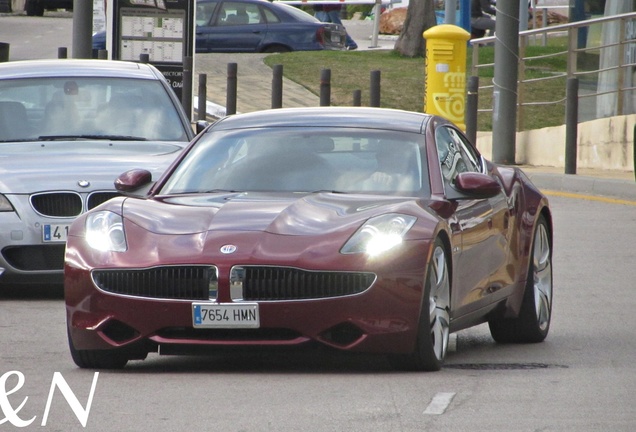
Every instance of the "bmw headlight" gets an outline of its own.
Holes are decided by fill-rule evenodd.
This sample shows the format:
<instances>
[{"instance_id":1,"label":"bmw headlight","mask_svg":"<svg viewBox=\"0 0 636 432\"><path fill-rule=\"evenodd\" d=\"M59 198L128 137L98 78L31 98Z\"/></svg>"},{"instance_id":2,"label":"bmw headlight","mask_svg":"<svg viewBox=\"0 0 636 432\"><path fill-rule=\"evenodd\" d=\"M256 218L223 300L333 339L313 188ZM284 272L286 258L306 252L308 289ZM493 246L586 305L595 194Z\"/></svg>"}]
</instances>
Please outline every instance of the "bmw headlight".
<instances>
[{"instance_id":1,"label":"bmw headlight","mask_svg":"<svg viewBox=\"0 0 636 432\"><path fill-rule=\"evenodd\" d=\"M376 217L370 219L361 227L357 231L346 243L341 250L341 253L346 254L365 253L371 256L376 256L391 249L396 246L402 243L404 236L416 221L416 217L399 214L388 214Z\"/></svg>"},{"instance_id":2,"label":"bmw headlight","mask_svg":"<svg viewBox=\"0 0 636 432\"><path fill-rule=\"evenodd\" d=\"M127 246L122 217L115 213L108 211L100 211L89 215L86 220L85 228L86 232L85 238L88 245L96 250L105 251L122 252L126 251Z\"/></svg>"},{"instance_id":3,"label":"bmw headlight","mask_svg":"<svg viewBox=\"0 0 636 432\"><path fill-rule=\"evenodd\" d=\"M14 211L13 207L9 201L4 195L0 194L0 212L10 212Z\"/></svg>"}]
</instances>

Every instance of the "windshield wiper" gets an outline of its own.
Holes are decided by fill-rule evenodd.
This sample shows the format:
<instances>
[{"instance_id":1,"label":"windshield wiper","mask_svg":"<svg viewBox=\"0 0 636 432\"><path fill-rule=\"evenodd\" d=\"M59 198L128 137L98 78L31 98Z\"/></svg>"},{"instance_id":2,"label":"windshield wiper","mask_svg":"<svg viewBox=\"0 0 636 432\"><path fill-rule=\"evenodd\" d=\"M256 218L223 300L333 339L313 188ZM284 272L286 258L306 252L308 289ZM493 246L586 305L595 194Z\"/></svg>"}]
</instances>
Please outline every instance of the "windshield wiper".
<instances>
[{"instance_id":1,"label":"windshield wiper","mask_svg":"<svg viewBox=\"0 0 636 432\"><path fill-rule=\"evenodd\" d=\"M101 140L124 141L146 141L147 139L143 137L132 136L124 135L108 135L86 134L82 134L80 135L43 135L38 137L38 140L45 141L72 140L90 139L95 140Z\"/></svg>"},{"instance_id":2,"label":"windshield wiper","mask_svg":"<svg viewBox=\"0 0 636 432\"><path fill-rule=\"evenodd\" d=\"M324 193L343 194L347 194L348 192L336 190L329 190L326 189L322 190L315 190L309 193L315 194L320 193Z\"/></svg>"},{"instance_id":3,"label":"windshield wiper","mask_svg":"<svg viewBox=\"0 0 636 432\"><path fill-rule=\"evenodd\" d=\"M236 190L217 189L210 189L212 190L207 190L201 193L242 193L242 191Z\"/></svg>"}]
</instances>

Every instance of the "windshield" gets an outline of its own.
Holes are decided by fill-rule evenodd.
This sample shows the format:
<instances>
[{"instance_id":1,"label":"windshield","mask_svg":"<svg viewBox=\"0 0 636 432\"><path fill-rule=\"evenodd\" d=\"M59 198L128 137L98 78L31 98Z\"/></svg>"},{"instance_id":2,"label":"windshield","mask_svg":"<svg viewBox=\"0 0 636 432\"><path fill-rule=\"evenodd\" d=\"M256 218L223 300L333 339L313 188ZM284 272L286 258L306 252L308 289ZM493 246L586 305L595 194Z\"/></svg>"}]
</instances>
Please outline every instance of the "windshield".
<instances>
[{"instance_id":1,"label":"windshield","mask_svg":"<svg viewBox=\"0 0 636 432\"><path fill-rule=\"evenodd\" d=\"M165 89L159 81L113 78L36 78L30 79L0 80L0 142L33 140L102 139L173 141L188 141L188 136L175 106Z\"/></svg>"},{"instance_id":2,"label":"windshield","mask_svg":"<svg viewBox=\"0 0 636 432\"><path fill-rule=\"evenodd\" d=\"M420 196L428 191L427 175L422 151L424 136L419 134L348 128L254 128L245 130L210 132L201 138L179 165L161 190L161 194L198 193L225 191L261 191L306 192L329 191L343 193L372 193L414 195Z\"/></svg>"}]
</instances>

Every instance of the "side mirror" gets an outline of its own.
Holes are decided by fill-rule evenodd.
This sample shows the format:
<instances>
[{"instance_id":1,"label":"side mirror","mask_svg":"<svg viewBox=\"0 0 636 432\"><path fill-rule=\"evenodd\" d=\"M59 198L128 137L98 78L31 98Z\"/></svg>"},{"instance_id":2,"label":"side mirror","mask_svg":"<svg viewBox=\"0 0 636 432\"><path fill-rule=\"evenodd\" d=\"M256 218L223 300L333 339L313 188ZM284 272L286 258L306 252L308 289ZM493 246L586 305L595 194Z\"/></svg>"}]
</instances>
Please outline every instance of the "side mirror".
<instances>
[{"instance_id":1,"label":"side mirror","mask_svg":"<svg viewBox=\"0 0 636 432\"><path fill-rule=\"evenodd\" d=\"M143 187L152 185L152 175L148 170L142 169L134 169L127 171L118 176L114 183L116 190L125 194L129 194L134 191L136 192ZM135 193L137 196L139 193Z\"/></svg>"},{"instance_id":2,"label":"side mirror","mask_svg":"<svg viewBox=\"0 0 636 432\"><path fill-rule=\"evenodd\" d=\"M203 120L197 120L195 123L195 134L197 135L204 131L210 124L210 122Z\"/></svg>"},{"instance_id":3,"label":"side mirror","mask_svg":"<svg viewBox=\"0 0 636 432\"><path fill-rule=\"evenodd\" d=\"M499 182L492 177L482 173L470 172L464 172L458 174L455 179L455 188L459 191L466 194L483 197L485 198L492 197L501 192L502 188Z\"/></svg>"}]
</instances>

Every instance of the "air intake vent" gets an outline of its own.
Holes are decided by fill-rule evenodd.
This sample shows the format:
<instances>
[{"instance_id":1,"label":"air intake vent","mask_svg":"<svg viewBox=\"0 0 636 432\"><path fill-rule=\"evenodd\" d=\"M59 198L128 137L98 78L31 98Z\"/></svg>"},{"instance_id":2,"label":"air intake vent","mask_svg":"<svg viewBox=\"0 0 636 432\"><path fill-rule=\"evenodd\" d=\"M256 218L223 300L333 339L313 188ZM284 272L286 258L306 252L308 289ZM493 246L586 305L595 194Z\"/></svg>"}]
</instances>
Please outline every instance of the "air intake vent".
<instances>
[{"instance_id":1,"label":"air intake vent","mask_svg":"<svg viewBox=\"0 0 636 432\"><path fill-rule=\"evenodd\" d=\"M171 266L146 269L107 270L93 270L92 275L95 285L102 290L113 293L140 297L170 299L197 300L208 300L212 294L216 296L217 284L217 271L215 267L205 266Z\"/></svg>"},{"instance_id":2,"label":"air intake vent","mask_svg":"<svg viewBox=\"0 0 636 432\"><path fill-rule=\"evenodd\" d=\"M360 293L369 288L375 279L375 274L371 273L351 272L336 272L310 271L293 268L281 267L262 267L244 266L233 268L231 278L233 282L243 286L241 291L233 289L233 298L237 297L234 293L242 292L242 299L247 301L270 300L288 300L315 299L351 295Z\"/></svg>"}]
</instances>

